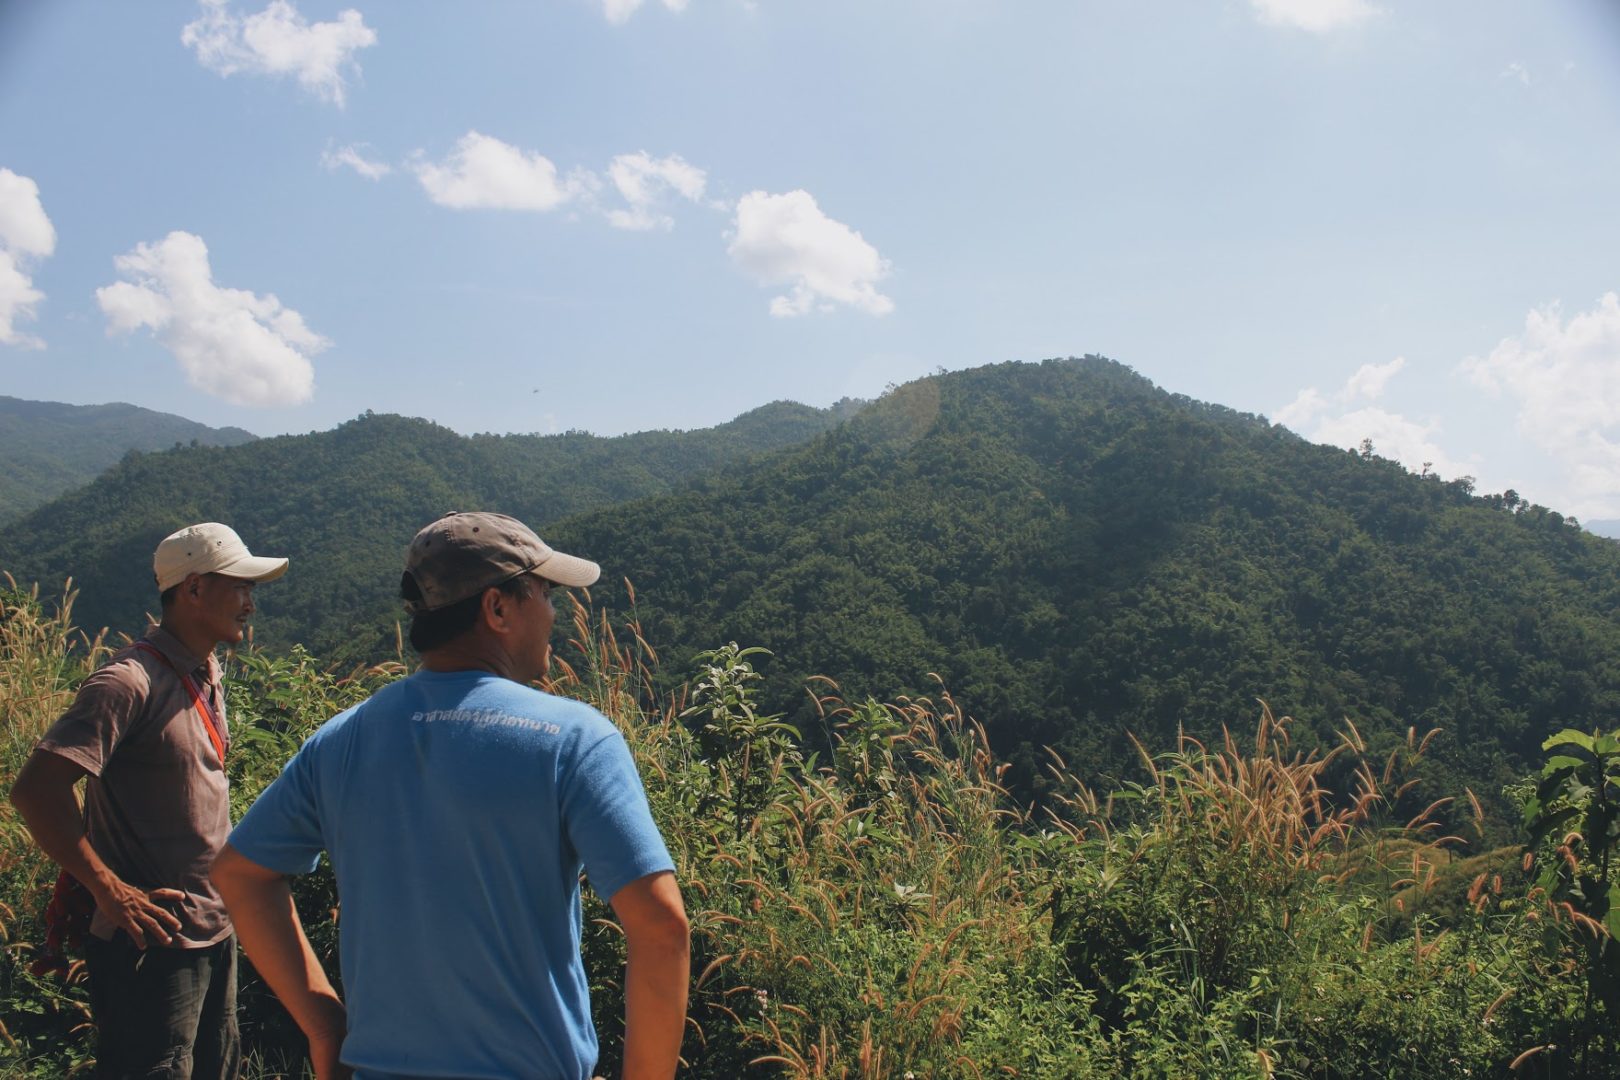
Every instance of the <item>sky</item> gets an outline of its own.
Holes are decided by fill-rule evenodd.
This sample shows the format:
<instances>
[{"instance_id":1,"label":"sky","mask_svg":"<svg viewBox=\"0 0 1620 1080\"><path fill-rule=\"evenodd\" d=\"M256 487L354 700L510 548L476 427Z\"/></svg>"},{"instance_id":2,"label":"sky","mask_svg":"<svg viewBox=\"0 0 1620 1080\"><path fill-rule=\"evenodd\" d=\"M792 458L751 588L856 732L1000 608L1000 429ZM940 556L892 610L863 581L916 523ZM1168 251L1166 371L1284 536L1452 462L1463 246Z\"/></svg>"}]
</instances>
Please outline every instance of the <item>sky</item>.
<instances>
[{"instance_id":1,"label":"sky","mask_svg":"<svg viewBox=\"0 0 1620 1080\"><path fill-rule=\"evenodd\" d=\"M821 406L945 369L1096 353L1121 361L1168 390L1270 417L1309 438L1379 454L1587 518L1620 518L1620 2L1603 0L485 0L452 5L421 0L0 0L0 394L81 404L122 401L267 435L326 429L369 410L423 416L465 433L708 427L777 398Z\"/></svg>"}]
</instances>

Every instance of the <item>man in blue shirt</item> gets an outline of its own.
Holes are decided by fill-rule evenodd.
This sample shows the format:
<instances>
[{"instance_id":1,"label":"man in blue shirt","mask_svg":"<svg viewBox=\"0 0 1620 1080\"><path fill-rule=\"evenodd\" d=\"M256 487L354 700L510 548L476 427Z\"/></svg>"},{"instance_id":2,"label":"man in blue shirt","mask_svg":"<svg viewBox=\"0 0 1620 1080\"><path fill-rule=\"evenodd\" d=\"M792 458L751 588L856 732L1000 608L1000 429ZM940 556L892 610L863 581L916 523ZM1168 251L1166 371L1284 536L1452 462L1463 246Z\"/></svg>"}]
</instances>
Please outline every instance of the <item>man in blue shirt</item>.
<instances>
[{"instance_id":1,"label":"man in blue shirt","mask_svg":"<svg viewBox=\"0 0 1620 1080\"><path fill-rule=\"evenodd\" d=\"M598 1058L581 955L580 872L613 908L626 934L624 1077L672 1078L682 1037L689 972L689 938L683 902L628 748L614 725L591 707L530 688L549 665L553 586L588 586L598 578L597 564L552 550L521 522L495 513L449 514L416 534L401 583L423 669L331 720L310 738L234 829L212 872L245 951L308 1037L317 1077L563 1078L589 1080ZM343 907L339 953L347 1002L340 1000L303 934L291 899L289 875L312 871L322 850L331 858Z\"/></svg>"}]
</instances>

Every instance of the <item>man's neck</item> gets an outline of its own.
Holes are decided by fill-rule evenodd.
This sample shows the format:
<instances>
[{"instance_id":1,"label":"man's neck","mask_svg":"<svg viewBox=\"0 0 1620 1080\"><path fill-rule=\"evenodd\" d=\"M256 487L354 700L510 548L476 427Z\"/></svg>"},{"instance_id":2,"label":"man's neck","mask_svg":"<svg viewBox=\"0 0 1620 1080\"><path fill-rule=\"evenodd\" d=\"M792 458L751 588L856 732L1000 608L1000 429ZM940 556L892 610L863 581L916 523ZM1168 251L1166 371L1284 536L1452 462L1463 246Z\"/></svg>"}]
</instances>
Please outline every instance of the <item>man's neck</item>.
<instances>
[{"instance_id":1,"label":"man's neck","mask_svg":"<svg viewBox=\"0 0 1620 1080\"><path fill-rule=\"evenodd\" d=\"M219 642L206 631L186 625L182 619L167 616L159 624L160 628L180 642L190 654L200 661L205 661L214 651Z\"/></svg>"},{"instance_id":2,"label":"man's neck","mask_svg":"<svg viewBox=\"0 0 1620 1080\"><path fill-rule=\"evenodd\" d=\"M516 672L510 658L504 651L492 647L477 634L470 634L435 649L424 651L420 656L422 667L426 670L443 673L466 671L481 671L514 681L522 681Z\"/></svg>"}]
</instances>

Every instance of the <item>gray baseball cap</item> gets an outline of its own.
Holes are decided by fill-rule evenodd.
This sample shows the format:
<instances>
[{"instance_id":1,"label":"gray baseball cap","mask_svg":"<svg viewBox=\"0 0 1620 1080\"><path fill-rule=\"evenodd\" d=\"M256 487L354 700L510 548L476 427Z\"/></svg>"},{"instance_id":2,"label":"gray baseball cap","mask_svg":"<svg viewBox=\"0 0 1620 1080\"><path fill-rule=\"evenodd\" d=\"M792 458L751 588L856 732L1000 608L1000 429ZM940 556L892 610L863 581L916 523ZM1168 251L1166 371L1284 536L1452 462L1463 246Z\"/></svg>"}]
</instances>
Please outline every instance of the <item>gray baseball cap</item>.
<instances>
[{"instance_id":1,"label":"gray baseball cap","mask_svg":"<svg viewBox=\"0 0 1620 1080\"><path fill-rule=\"evenodd\" d=\"M414 579L422 600L406 602L407 611L413 614L443 608L525 573L533 573L559 585L577 587L592 585L601 576L599 564L552 549L523 523L507 515L485 512L450 512L418 532L406 551L405 573Z\"/></svg>"}]
</instances>

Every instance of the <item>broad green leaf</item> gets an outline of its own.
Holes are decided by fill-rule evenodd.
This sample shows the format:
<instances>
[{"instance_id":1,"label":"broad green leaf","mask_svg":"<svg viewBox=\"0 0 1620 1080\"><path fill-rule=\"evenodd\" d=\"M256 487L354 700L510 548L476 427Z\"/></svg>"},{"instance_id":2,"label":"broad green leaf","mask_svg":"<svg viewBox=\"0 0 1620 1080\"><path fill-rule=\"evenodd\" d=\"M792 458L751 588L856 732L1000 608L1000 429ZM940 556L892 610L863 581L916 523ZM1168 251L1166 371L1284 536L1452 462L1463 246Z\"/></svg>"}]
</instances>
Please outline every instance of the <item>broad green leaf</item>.
<instances>
[{"instance_id":1,"label":"broad green leaf","mask_svg":"<svg viewBox=\"0 0 1620 1080\"><path fill-rule=\"evenodd\" d=\"M1582 812L1579 807L1566 807L1529 823L1527 827L1535 839L1547 838L1561 839L1562 827Z\"/></svg>"},{"instance_id":2,"label":"broad green leaf","mask_svg":"<svg viewBox=\"0 0 1620 1080\"><path fill-rule=\"evenodd\" d=\"M1564 794L1564 784L1575 774L1575 769L1571 767L1566 767L1546 772L1537 784L1536 795L1545 801Z\"/></svg>"},{"instance_id":3,"label":"broad green leaf","mask_svg":"<svg viewBox=\"0 0 1620 1080\"><path fill-rule=\"evenodd\" d=\"M1549 737L1542 745L1542 750L1547 751L1562 745L1574 745L1589 752L1593 750L1594 740L1592 736L1575 729L1565 729Z\"/></svg>"}]
</instances>

